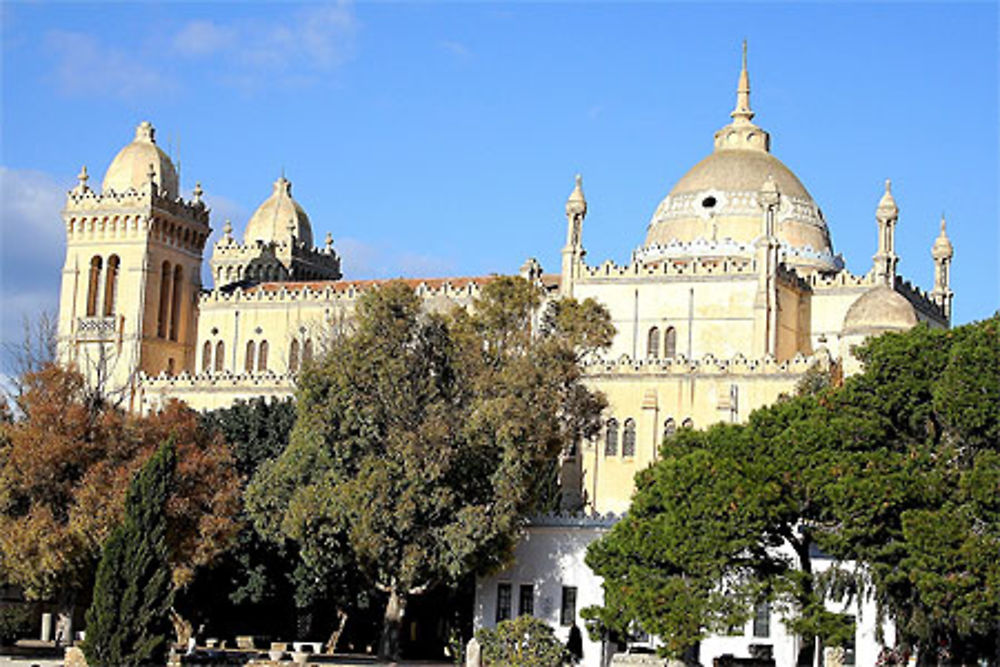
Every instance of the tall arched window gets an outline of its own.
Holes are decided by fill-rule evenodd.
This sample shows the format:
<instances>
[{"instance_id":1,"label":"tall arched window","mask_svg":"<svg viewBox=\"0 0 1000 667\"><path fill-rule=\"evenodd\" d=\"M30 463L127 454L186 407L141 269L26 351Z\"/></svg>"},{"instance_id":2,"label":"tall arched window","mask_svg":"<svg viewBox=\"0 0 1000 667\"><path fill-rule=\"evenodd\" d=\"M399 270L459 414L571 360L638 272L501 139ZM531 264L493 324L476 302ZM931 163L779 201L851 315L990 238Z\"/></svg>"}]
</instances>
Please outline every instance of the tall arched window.
<instances>
[{"instance_id":1,"label":"tall arched window","mask_svg":"<svg viewBox=\"0 0 1000 667\"><path fill-rule=\"evenodd\" d=\"M257 368L259 372L266 371L268 366L268 353L269 347L268 342L264 339L259 345Z\"/></svg>"},{"instance_id":2,"label":"tall arched window","mask_svg":"<svg viewBox=\"0 0 1000 667\"><path fill-rule=\"evenodd\" d=\"M177 265L174 270L173 279L173 288L170 324L170 340L177 341L180 335L181 315L181 307L183 295L183 271L181 266Z\"/></svg>"},{"instance_id":3,"label":"tall arched window","mask_svg":"<svg viewBox=\"0 0 1000 667\"><path fill-rule=\"evenodd\" d=\"M664 423L664 429L663 434L664 440L668 439L672 437L676 434L676 424L673 418L668 418Z\"/></svg>"},{"instance_id":4,"label":"tall arched window","mask_svg":"<svg viewBox=\"0 0 1000 667\"><path fill-rule=\"evenodd\" d=\"M290 345L289 354L289 372L297 372L299 367L300 348L298 339L293 339Z\"/></svg>"},{"instance_id":5,"label":"tall arched window","mask_svg":"<svg viewBox=\"0 0 1000 667\"><path fill-rule=\"evenodd\" d=\"M659 358L660 340L660 332L658 327L652 327L649 331L648 335L647 350L647 357L653 359Z\"/></svg>"},{"instance_id":6,"label":"tall arched window","mask_svg":"<svg viewBox=\"0 0 1000 667\"><path fill-rule=\"evenodd\" d=\"M223 341L219 340L216 344L215 348L214 371L223 371L225 347Z\"/></svg>"},{"instance_id":7,"label":"tall arched window","mask_svg":"<svg viewBox=\"0 0 1000 667\"><path fill-rule=\"evenodd\" d=\"M631 457L635 456L636 444L636 425L634 419L629 418L624 422L624 427L622 443L622 456Z\"/></svg>"},{"instance_id":8,"label":"tall arched window","mask_svg":"<svg viewBox=\"0 0 1000 667\"><path fill-rule=\"evenodd\" d=\"M90 260L87 304L86 313L89 318L97 315L100 281L103 262L101 257L96 255Z\"/></svg>"},{"instance_id":9,"label":"tall arched window","mask_svg":"<svg viewBox=\"0 0 1000 667\"><path fill-rule=\"evenodd\" d=\"M202 369L203 372L207 372L211 371L212 365L211 352L212 354L212 346L210 341L205 341L203 346Z\"/></svg>"},{"instance_id":10,"label":"tall arched window","mask_svg":"<svg viewBox=\"0 0 1000 667\"><path fill-rule=\"evenodd\" d=\"M307 365L312 362L313 354L313 347L311 339L307 339L304 344L303 349L303 355L302 361L303 365Z\"/></svg>"},{"instance_id":11,"label":"tall arched window","mask_svg":"<svg viewBox=\"0 0 1000 667\"><path fill-rule=\"evenodd\" d=\"M693 419L689 417L684 419L682 423L682 429L694 429L694 424Z\"/></svg>"},{"instance_id":12,"label":"tall arched window","mask_svg":"<svg viewBox=\"0 0 1000 667\"><path fill-rule=\"evenodd\" d=\"M674 327L668 327L665 333L665 357L671 358L676 356L676 331Z\"/></svg>"},{"instance_id":13,"label":"tall arched window","mask_svg":"<svg viewBox=\"0 0 1000 667\"><path fill-rule=\"evenodd\" d=\"M168 331L168 322L170 311L171 283L172 274L170 262L164 260L161 270L160 295L158 315L157 335L162 338L166 338Z\"/></svg>"},{"instance_id":14,"label":"tall arched window","mask_svg":"<svg viewBox=\"0 0 1000 667\"><path fill-rule=\"evenodd\" d=\"M105 282L104 301L103 314L105 317L114 315L118 289L118 280L120 261L118 255L111 255L108 259Z\"/></svg>"},{"instance_id":15,"label":"tall arched window","mask_svg":"<svg viewBox=\"0 0 1000 667\"><path fill-rule=\"evenodd\" d=\"M254 369L255 356L256 352L255 343L252 341L248 341L246 346L245 365L245 371L248 373L253 373Z\"/></svg>"},{"instance_id":16,"label":"tall arched window","mask_svg":"<svg viewBox=\"0 0 1000 667\"><path fill-rule=\"evenodd\" d=\"M606 429L605 448L605 456L614 456L617 454L618 440L618 422L613 418L608 420Z\"/></svg>"}]
</instances>

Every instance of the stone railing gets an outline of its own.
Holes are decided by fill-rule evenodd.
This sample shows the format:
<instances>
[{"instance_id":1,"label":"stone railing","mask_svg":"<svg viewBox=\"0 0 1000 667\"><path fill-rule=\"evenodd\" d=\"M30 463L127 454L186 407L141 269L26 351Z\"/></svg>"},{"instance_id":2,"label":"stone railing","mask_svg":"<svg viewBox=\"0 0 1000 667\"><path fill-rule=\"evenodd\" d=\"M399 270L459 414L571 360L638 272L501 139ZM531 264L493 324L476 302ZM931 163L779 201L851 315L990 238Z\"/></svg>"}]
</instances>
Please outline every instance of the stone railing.
<instances>
[{"instance_id":1,"label":"stone railing","mask_svg":"<svg viewBox=\"0 0 1000 667\"><path fill-rule=\"evenodd\" d=\"M84 317L78 318L77 325L77 337L89 340L112 340L116 332L116 318L113 316L105 317Z\"/></svg>"}]
</instances>

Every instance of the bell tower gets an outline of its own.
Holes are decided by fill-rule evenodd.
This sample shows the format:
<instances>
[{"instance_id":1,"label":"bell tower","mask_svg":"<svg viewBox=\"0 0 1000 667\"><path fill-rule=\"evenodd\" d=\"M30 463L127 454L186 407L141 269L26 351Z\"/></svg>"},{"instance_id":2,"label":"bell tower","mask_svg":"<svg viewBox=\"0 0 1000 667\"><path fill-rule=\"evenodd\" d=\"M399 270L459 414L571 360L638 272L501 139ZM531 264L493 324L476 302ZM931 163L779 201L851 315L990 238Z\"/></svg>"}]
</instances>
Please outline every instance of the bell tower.
<instances>
[{"instance_id":1,"label":"bell tower","mask_svg":"<svg viewBox=\"0 0 1000 667\"><path fill-rule=\"evenodd\" d=\"M194 370L197 329L197 299L201 287L200 274L203 249L210 232L208 212L199 183L187 202L178 193L178 176L171 159L155 142L155 129L145 121L137 127L134 140L123 148L110 163L99 192L91 188L85 165L78 176L78 185L69 192L62 215L67 233L67 252L62 277L59 318L59 358L65 363L75 365L91 385L110 399L130 408L139 371L152 375Z\"/></svg>"}]
</instances>

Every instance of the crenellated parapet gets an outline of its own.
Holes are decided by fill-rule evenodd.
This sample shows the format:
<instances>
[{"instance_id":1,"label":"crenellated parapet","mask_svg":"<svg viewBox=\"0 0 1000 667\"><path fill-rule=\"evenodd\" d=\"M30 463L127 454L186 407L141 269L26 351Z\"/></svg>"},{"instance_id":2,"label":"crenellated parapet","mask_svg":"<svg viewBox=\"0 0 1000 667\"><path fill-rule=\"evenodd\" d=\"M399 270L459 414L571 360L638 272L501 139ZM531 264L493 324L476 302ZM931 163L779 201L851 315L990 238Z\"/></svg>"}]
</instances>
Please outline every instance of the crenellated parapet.
<instances>
[{"instance_id":1,"label":"crenellated parapet","mask_svg":"<svg viewBox=\"0 0 1000 667\"><path fill-rule=\"evenodd\" d=\"M670 358L655 358L637 359L627 355L614 359L596 359L583 363L585 374L590 377L622 378L650 376L672 376L679 377L696 375L701 376L758 376L779 375L784 377L801 375L817 364L823 367L829 366L831 359L829 354L824 348L811 355L797 354L791 359L779 361L772 355L750 358L739 354L727 359L719 358L709 353L697 359L680 355Z\"/></svg>"},{"instance_id":2,"label":"crenellated parapet","mask_svg":"<svg viewBox=\"0 0 1000 667\"><path fill-rule=\"evenodd\" d=\"M107 189L100 194L87 186L86 168L81 171L79 185L68 192L63 214L68 241L109 241L131 238L146 238L200 255L211 232L209 225L209 210L201 199L201 187L196 187L194 199L187 201L179 197L171 198L153 180L137 188L129 187L121 191Z\"/></svg>"},{"instance_id":3,"label":"crenellated parapet","mask_svg":"<svg viewBox=\"0 0 1000 667\"><path fill-rule=\"evenodd\" d=\"M239 286L230 290L217 288L202 294L199 301L203 305L228 304L244 302L284 302L301 301L322 303L354 301L365 292L395 281L385 279L379 280L297 282L272 282L246 287ZM424 299L445 298L456 300L470 300L479 296L482 287L497 276L479 276L475 277L431 279L398 279L412 288L418 296ZM557 276L542 276L542 282L558 280Z\"/></svg>"},{"instance_id":4,"label":"crenellated parapet","mask_svg":"<svg viewBox=\"0 0 1000 667\"><path fill-rule=\"evenodd\" d=\"M940 321L946 325L948 321L948 315L943 307L934 298L932 294L897 275L895 279L894 289L908 300L916 309L929 318Z\"/></svg>"},{"instance_id":5,"label":"crenellated parapet","mask_svg":"<svg viewBox=\"0 0 1000 667\"><path fill-rule=\"evenodd\" d=\"M755 276L755 263L753 257L705 257L693 256L679 257L650 262L634 261L626 265L619 265L610 260L596 266L583 266L580 275L580 281L595 280L634 279L638 277L664 276L688 278L694 276Z\"/></svg>"}]
</instances>

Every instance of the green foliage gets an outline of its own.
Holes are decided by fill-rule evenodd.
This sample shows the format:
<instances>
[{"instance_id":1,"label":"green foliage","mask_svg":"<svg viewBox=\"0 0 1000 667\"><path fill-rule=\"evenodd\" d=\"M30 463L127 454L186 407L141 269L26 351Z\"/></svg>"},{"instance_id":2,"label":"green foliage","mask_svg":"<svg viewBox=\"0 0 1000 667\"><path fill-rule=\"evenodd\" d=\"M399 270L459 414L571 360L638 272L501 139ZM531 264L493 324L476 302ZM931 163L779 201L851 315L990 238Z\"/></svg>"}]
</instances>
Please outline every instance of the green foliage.
<instances>
[{"instance_id":1,"label":"green foliage","mask_svg":"<svg viewBox=\"0 0 1000 667\"><path fill-rule=\"evenodd\" d=\"M295 421L295 405L292 399L269 401L262 396L247 401L239 400L231 406L204 413L202 417L204 427L221 433L231 450L238 472L249 480L261 464L280 455L288 445L289 436Z\"/></svg>"},{"instance_id":2,"label":"green foliage","mask_svg":"<svg viewBox=\"0 0 1000 667\"><path fill-rule=\"evenodd\" d=\"M176 457L173 443L169 441L162 445L141 470L130 486L126 498L124 523L114 530L105 544L97 571L92 604L86 614L87 634L84 650L89 664L127 666L163 663L171 626L168 614L173 597L168 559L166 506L176 467Z\"/></svg>"},{"instance_id":3,"label":"green foliage","mask_svg":"<svg viewBox=\"0 0 1000 667\"><path fill-rule=\"evenodd\" d=\"M10 645L17 639L27 636L33 628L31 610L28 606L19 604L8 604L0 607L0 645Z\"/></svg>"},{"instance_id":4,"label":"green foliage","mask_svg":"<svg viewBox=\"0 0 1000 667\"><path fill-rule=\"evenodd\" d=\"M531 616L521 616L514 620L506 620L499 623L496 628L481 628L475 634L482 647L482 654L484 665L492 667L559 667L571 661L571 657L565 647L556 637L553 629L542 621Z\"/></svg>"},{"instance_id":5,"label":"green foliage","mask_svg":"<svg viewBox=\"0 0 1000 667\"><path fill-rule=\"evenodd\" d=\"M662 460L637 476L636 491L629 513L604 539L590 546L586 562L605 580L605 606L584 610L593 634L611 631L623 635L634 624L666 641L665 652L676 656L708 632L746 621L754 601L769 598L787 613L790 629L806 637L819 636L828 644L842 643L852 632L845 617L825 611L822 598L873 595L882 614L893 617L903 646L919 645L929 654L943 646L941 658L971 661L996 652L1000 611L1000 409L1000 318L943 332L922 327L872 340L856 351L866 369L839 388L824 388L810 378L797 397L754 412L745 426L715 426L704 432L680 432L663 451ZM838 559L862 564L852 570L837 568L814 576L809 553L812 543Z\"/></svg>"},{"instance_id":6,"label":"green foliage","mask_svg":"<svg viewBox=\"0 0 1000 667\"><path fill-rule=\"evenodd\" d=\"M419 298L403 283L391 283L364 295L358 302L354 332L334 340L327 356L304 371L298 389L298 416L288 448L275 461L263 463L247 491L247 505L258 530L272 540L294 539L305 565L323 581L362 585L355 573L362 572L371 584L390 595L385 624L397 626L407 597L437 585L454 583L469 572L498 567L507 560L522 516L539 506L539 490L551 476L551 461L575 438L595 431L603 401L583 387L577 356L586 352L581 346L609 341L609 336L589 333L580 318L593 318L595 329L608 330L608 314L592 304L584 310L569 305L559 327L573 327L573 337L562 335L563 329L537 330L534 325L541 296L538 288L519 278L498 278L486 286L471 313L460 310L448 317L423 312ZM357 591L346 587L339 592L348 601Z\"/></svg>"}]
</instances>

